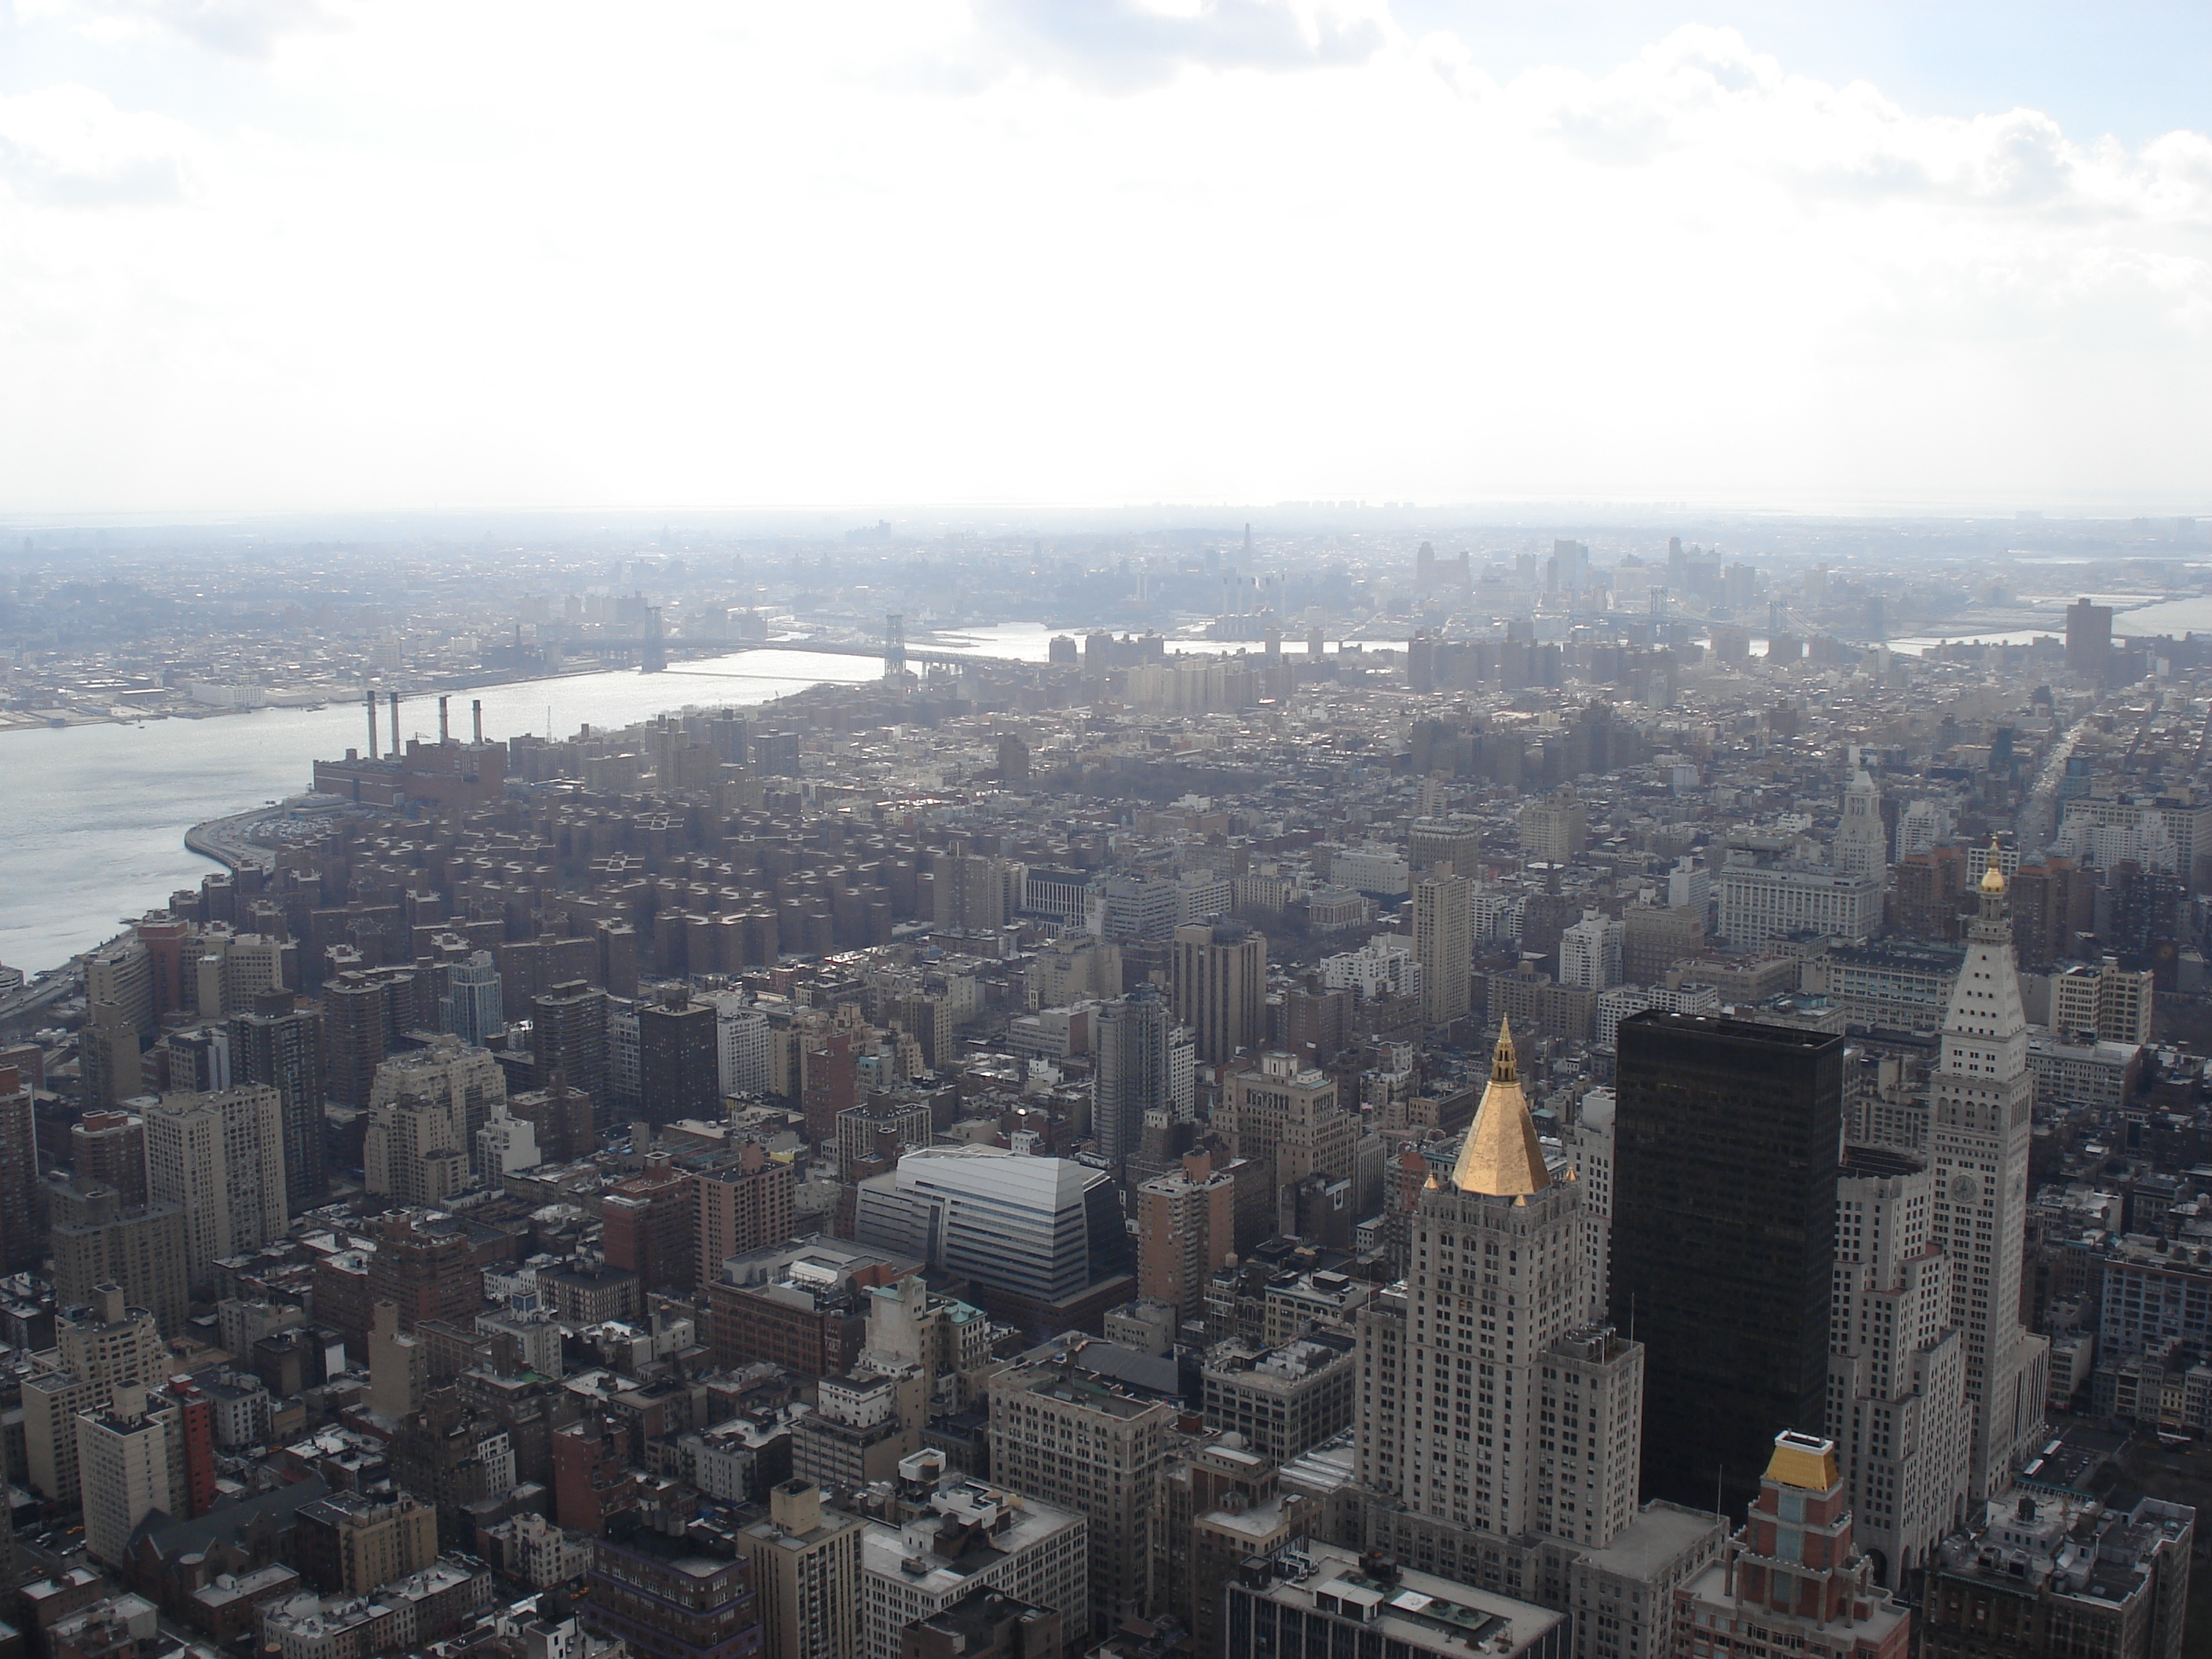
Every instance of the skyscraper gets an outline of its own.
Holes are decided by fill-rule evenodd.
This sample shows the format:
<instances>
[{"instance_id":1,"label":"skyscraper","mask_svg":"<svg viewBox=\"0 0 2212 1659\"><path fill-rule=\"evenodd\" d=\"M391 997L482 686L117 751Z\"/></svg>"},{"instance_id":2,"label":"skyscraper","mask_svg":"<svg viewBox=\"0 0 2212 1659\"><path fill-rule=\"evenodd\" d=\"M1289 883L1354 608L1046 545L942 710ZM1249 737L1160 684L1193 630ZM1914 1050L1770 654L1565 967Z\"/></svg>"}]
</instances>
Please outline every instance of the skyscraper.
<instances>
[{"instance_id":1,"label":"skyscraper","mask_svg":"<svg viewBox=\"0 0 2212 1659\"><path fill-rule=\"evenodd\" d=\"M1615 1326L1640 1338L1647 1350L1644 1489L1685 1503L1711 1502L1718 1480L1724 1510L1750 1503L1777 1432L1826 1420L1829 1333L1841 1127L1842 1037L1719 1018L1645 1011L1622 1020L1618 1031L1610 1309Z\"/></svg>"},{"instance_id":2,"label":"skyscraper","mask_svg":"<svg viewBox=\"0 0 2212 1659\"><path fill-rule=\"evenodd\" d=\"M1177 926L1173 933L1173 996L1176 1019L1194 1030L1195 1057L1201 1062L1218 1064L1265 1039L1267 940L1263 934L1241 922L1219 921Z\"/></svg>"},{"instance_id":3,"label":"skyscraper","mask_svg":"<svg viewBox=\"0 0 2212 1659\"><path fill-rule=\"evenodd\" d=\"M1953 1263L1929 1238L1933 1173L1917 1158L1884 1147L1848 1147L1838 1195L1835 1292L1832 1326L1828 1434L1836 1445L1861 1541L1875 1562L1876 1580L1899 1589L1966 1518L1970 1417L1966 1397L1965 1341L1951 1323Z\"/></svg>"},{"instance_id":4,"label":"skyscraper","mask_svg":"<svg viewBox=\"0 0 2212 1659\"><path fill-rule=\"evenodd\" d=\"M1831 866L1840 873L1886 878L1888 866L1887 837L1881 815L1880 793L1867 771L1855 768L1843 794L1841 814L1831 852Z\"/></svg>"},{"instance_id":5,"label":"skyscraper","mask_svg":"<svg viewBox=\"0 0 2212 1659\"><path fill-rule=\"evenodd\" d=\"M1461 1528L1510 1537L1539 1532L1602 1547L1636 1517L1644 1351L1595 1324L1589 1256L1582 1232L1583 1191L1578 1179L1554 1180L1545 1162L1522 1087L1510 1028L1502 1030L1494 1052L1491 1079L1446 1185L1431 1178L1418 1200L1403 1311L1362 1317L1370 1363L1358 1434L1362 1484L1395 1494L1413 1512ZM1395 1410L1381 1391L1395 1378L1401 1403Z\"/></svg>"},{"instance_id":6,"label":"skyscraper","mask_svg":"<svg viewBox=\"0 0 2212 1659\"><path fill-rule=\"evenodd\" d=\"M185 1213L178 1205L125 1206L113 1188L100 1184L52 1188L53 1277L58 1300L64 1304L89 1302L101 1285L118 1285L130 1304L150 1310L165 1335L183 1335L189 1312Z\"/></svg>"},{"instance_id":7,"label":"skyscraper","mask_svg":"<svg viewBox=\"0 0 2212 1659\"><path fill-rule=\"evenodd\" d=\"M124 1209L139 1207L147 1202L145 1138L143 1116L131 1112L94 1110L84 1114L70 1130L70 1166L74 1182L80 1186L100 1185L112 1188Z\"/></svg>"},{"instance_id":8,"label":"skyscraper","mask_svg":"<svg viewBox=\"0 0 2212 1659\"><path fill-rule=\"evenodd\" d=\"M1124 1615L1146 1616L1158 1613L1156 1541L1163 1516L1163 1475L1176 1411L1170 1403L1133 1395L1109 1378L1088 1371L1073 1361L1009 1366L992 1377L988 1386L993 1475L1021 1493L1088 1518L1093 1629L1108 1630ZM1066 1608L1072 1626L1083 1626L1081 1611Z\"/></svg>"},{"instance_id":9,"label":"skyscraper","mask_svg":"<svg viewBox=\"0 0 2212 1659\"><path fill-rule=\"evenodd\" d=\"M718 1012L711 1004L693 1001L686 987L669 986L659 1000L639 1007L640 1110L645 1119L658 1126L687 1117L716 1121L721 1116Z\"/></svg>"},{"instance_id":10,"label":"skyscraper","mask_svg":"<svg viewBox=\"0 0 2212 1659\"><path fill-rule=\"evenodd\" d=\"M366 1106L376 1067L398 1042L399 1034L411 1024L414 1000L412 973L380 970L374 972L349 971L325 980L322 991L328 1097L344 1105Z\"/></svg>"},{"instance_id":11,"label":"skyscraper","mask_svg":"<svg viewBox=\"0 0 2212 1659\"><path fill-rule=\"evenodd\" d=\"M1711 1559L1723 1537L1718 1516L1664 1503L1638 1505L1645 1350L1604 1322L1593 1304L1584 1184L1574 1166L1547 1166L1520 1083L1510 1031L1501 1030L1488 1085L1447 1181L1431 1174L1407 1218L1405 1285L1371 1300L1359 1313L1362 1373L1355 1444L1359 1485L1377 1496L1370 1510L1370 1543L1416 1570L1575 1613L1593 1632L1587 1659L1626 1659L1671 1653L1671 1586Z\"/></svg>"},{"instance_id":12,"label":"skyscraper","mask_svg":"<svg viewBox=\"0 0 2212 1659\"><path fill-rule=\"evenodd\" d=\"M364 1138L364 1189L403 1203L434 1205L468 1188L473 1179L475 1137L507 1101L506 1075L490 1053L441 1032L427 1047L404 1051L380 1063L372 1087Z\"/></svg>"},{"instance_id":13,"label":"skyscraper","mask_svg":"<svg viewBox=\"0 0 2212 1659\"><path fill-rule=\"evenodd\" d=\"M2042 1434L2049 1343L2022 1328L2020 1310L2033 1087L2002 869L1993 859L1978 887L1979 912L1969 925L1967 954L1958 972L1943 1025L1939 1062L1932 1080L1929 1147L1935 1176L1929 1237L1951 1261L1951 1323L1966 1339L1966 1392L1973 1412L1968 1492L1970 1502L1998 1497L2010 1486L2013 1466Z\"/></svg>"},{"instance_id":14,"label":"skyscraper","mask_svg":"<svg viewBox=\"0 0 2212 1659\"><path fill-rule=\"evenodd\" d=\"M860 1659L864 1522L825 1504L820 1488L793 1479L775 1484L769 1493L769 1513L738 1533L738 1549L749 1560L763 1636L762 1659Z\"/></svg>"},{"instance_id":15,"label":"skyscraper","mask_svg":"<svg viewBox=\"0 0 2212 1659\"><path fill-rule=\"evenodd\" d=\"M2108 679L2112 665L2112 606L2096 605L2085 595L2066 611L2065 662L2070 675L2101 685Z\"/></svg>"},{"instance_id":16,"label":"skyscraper","mask_svg":"<svg viewBox=\"0 0 2212 1659\"><path fill-rule=\"evenodd\" d=\"M532 999L532 1040L537 1076L542 1082L560 1073L568 1087L587 1096L593 1108L595 1126L603 1130L611 1122L608 1091L606 994L580 980L559 983ZM547 1145L541 1131L541 1149Z\"/></svg>"},{"instance_id":17,"label":"skyscraper","mask_svg":"<svg viewBox=\"0 0 2212 1659\"><path fill-rule=\"evenodd\" d=\"M1146 985L1101 1006L1096 1017L1092 1082L1092 1131L1097 1150L1118 1172L1125 1158L1139 1149L1147 1111L1169 1111L1188 1115L1192 1102L1175 1099L1174 1037L1178 1033L1173 1012L1157 988Z\"/></svg>"},{"instance_id":18,"label":"skyscraper","mask_svg":"<svg viewBox=\"0 0 2212 1659\"><path fill-rule=\"evenodd\" d=\"M36 1231L35 1196L40 1178L31 1086L15 1066L0 1066L0 1270L11 1272L35 1267L42 1252Z\"/></svg>"},{"instance_id":19,"label":"skyscraper","mask_svg":"<svg viewBox=\"0 0 2212 1659\"><path fill-rule=\"evenodd\" d=\"M465 961L453 963L447 974L447 989L441 1004L441 1027L471 1045L482 1048L504 1030L502 980L489 951L476 951Z\"/></svg>"},{"instance_id":20,"label":"skyscraper","mask_svg":"<svg viewBox=\"0 0 2212 1659\"><path fill-rule=\"evenodd\" d=\"M1559 946L1559 984L1593 992L1601 992L1619 985L1622 981L1626 931L1626 923L1595 908L1585 909L1582 920L1563 931Z\"/></svg>"},{"instance_id":21,"label":"skyscraper","mask_svg":"<svg viewBox=\"0 0 2212 1659\"><path fill-rule=\"evenodd\" d=\"M109 1567L122 1565L131 1530L153 1510L173 1513L179 1508L173 1491L169 1416L178 1409L173 1403L149 1410L147 1388L136 1383L117 1386L108 1406L83 1412L75 1420L87 1553Z\"/></svg>"},{"instance_id":22,"label":"skyscraper","mask_svg":"<svg viewBox=\"0 0 2212 1659\"><path fill-rule=\"evenodd\" d=\"M229 1025L229 1049L234 1082L273 1085L280 1094L288 1206L295 1214L324 1201L329 1190L324 1100L325 1057L322 1014L313 1006L296 1007L291 993L272 992L258 998L256 1012L234 1016Z\"/></svg>"},{"instance_id":23,"label":"skyscraper","mask_svg":"<svg viewBox=\"0 0 2212 1659\"><path fill-rule=\"evenodd\" d=\"M1764 1652L1848 1654L1854 1659L1904 1659L1911 1648L1912 1620L1907 1609L1881 1592L1872 1560L1855 1534L1853 1510L1834 1443L1814 1435L1787 1431L1777 1437L1754 1504L1719 1561L1675 1592L1680 1623L1694 1630L1700 1643L1720 1651L1723 1635Z\"/></svg>"},{"instance_id":24,"label":"skyscraper","mask_svg":"<svg viewBox=\"0 0 2212 1659\"><path fill-rule=\"evenodd\" d=\"M149 1100L145 1111L149 1193L155 1204L175 1206L185 1212L186 1271L195 1287L212 1284L212 1265L217 1259L250 1251L283 1234L290 1218L286 1194L281 1097L272 1085L248 1085L216 1094L170 1095Z\"/></svg>"},{"instance_id":25,"label":"skyscraper","mask_svg":"<svg viewBox=\"0 0 2212 1659\"><path fill-rule=\"evenodd\" d=\"M1215 1169L1212 1157L1204 1152L1185 1154L1181 1170L1144 1182L1137 1189L1139 1295L1173 1306L1179 1320L1195 1317L1204 1311L1206 1291L1212 1276L1234 1254L1236 1179L1226 1169Z\"/></svg>"},{"instance_id":26,"label":"skyscraper","mask_svg":"<svg viewBox=\"0 0 2212 1659\"><path fill-rule=\"evenodd\" d=\"M1431 1024L1443 1024L1462 1017L1469 1008L1471 974L1472 886L1467 878L1455 875L1427 877L1414 886L1413 921L1415 956L1422 971L1423 1018Z\"/></svg>"}]
</instances>

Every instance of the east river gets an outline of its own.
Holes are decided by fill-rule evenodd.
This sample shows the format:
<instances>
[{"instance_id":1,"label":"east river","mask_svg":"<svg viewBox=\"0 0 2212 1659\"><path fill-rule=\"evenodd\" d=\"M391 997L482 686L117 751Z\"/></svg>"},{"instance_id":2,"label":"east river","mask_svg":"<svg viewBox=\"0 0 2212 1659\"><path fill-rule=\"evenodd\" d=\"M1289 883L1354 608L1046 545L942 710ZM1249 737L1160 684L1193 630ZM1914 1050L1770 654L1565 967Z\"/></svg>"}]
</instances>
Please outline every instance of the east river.
<instances>
[{"instance_id":1,"label":"east river","mask_svg":"<svg viewBox=\"0 0 2212 1659\"><path fill-rule=\"evenodd\" d=\"M52 967L115 934L123 921L162 904L174 890L196 886L214 865L184 848L184 833L198 823L253 809L309 788L313 763L366 744L366 717L358 698L314 710L283 710L0 733L0 963L30 973ZM677 663L664 675L613 671L452 692L453 732L467 736L471 699L483 700L486 736L571 735L582 725L620 726L682 708L757 704L818 683L872 680L881 669L866 657L759 650ZM1054 629L1013 623L948 635L930 647L1042 661ZM435 695L420 694L402 701L402 736L435 737ZM380 745L389 737L389 710L380 710Z\"/></svg>"}]
</instances>

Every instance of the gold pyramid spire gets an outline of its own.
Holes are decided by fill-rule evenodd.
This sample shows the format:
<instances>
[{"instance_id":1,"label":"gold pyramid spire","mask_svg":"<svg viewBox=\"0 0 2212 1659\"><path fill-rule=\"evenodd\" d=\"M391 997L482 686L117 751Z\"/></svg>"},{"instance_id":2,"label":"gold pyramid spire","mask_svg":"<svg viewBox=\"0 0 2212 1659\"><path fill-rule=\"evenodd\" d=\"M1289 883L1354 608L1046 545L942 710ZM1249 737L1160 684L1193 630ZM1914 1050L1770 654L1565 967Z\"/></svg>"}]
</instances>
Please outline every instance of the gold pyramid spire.
<instances>
[{"instance_id":1,"label":"gold pyramid spire","mask_svg":"<svg viewBox=\"0 0 2212 1659\"><path fill-rule=\"evenodd\" d=\"M1490 1079L1455 1164L1451 1183L1461 1191L1486 1195L1523 1198L1552 1184L1517 1073L1516 1058L1508 1021L1502 1022Z\"/></svg>"}]
</instances>

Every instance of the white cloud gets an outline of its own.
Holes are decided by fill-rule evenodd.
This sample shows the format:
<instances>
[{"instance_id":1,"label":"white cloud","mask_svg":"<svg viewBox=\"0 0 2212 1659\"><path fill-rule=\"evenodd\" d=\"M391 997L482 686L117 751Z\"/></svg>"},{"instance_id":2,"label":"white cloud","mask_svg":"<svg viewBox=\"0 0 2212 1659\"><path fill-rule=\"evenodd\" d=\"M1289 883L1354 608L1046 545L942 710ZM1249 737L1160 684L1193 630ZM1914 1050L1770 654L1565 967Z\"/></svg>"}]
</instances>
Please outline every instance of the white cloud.
<instances>
[{"instance_id":1,"label":"white cloud","mask_svg":"<svg viewBox=\"0 0 2212 1659\"><path fill-rule=\"evenodd\" d=\"M64 85L14 96L0 95L0 185L23 201L67 209L174 204L182 198L190 135L175 124L155 115L120 113L106 97L84 87Z\"/></svg>"},{"instance_id":2,"label":"white cloud","mask_svg":"<svg viewBox=\"0 0 2212 1659\"><path fill-rule=\"evenodd\" d=\"M18 12L26 18L59 21L94 40L112 44L137 42L167 36L226 55L251 59L266 58L286 34L330 28L335 20L316 0L16 0Z\"/></svg>"},{"instance_id":3,"label":"white cloud","mask_svg":"<svg viewBox=\"0 0 2212 1659\"><path fill-rule=\"evenodd\" d=\"M65 87L0 104L0 376L31 395L0 402L0 509L535 503L1615 496L1843 506L1941 499L2031 505L2125 491L2189 503L2212 494L2201 441L2212 354L2212 140L2178 132L2137 149L2077 143L2032 109L1959 119L1915 116L1871 88L1805 78L1724 30L1680 29L1603 76L1538 69L1500 83L1451 35L1408 39L1379 7L1168 0L1067 9L1041 0L860 0L839 7L429 5L378 0L256 46L260 102L201 131ZM208 62L171 16L128 49Z\"/></svg>"}]
</instances>

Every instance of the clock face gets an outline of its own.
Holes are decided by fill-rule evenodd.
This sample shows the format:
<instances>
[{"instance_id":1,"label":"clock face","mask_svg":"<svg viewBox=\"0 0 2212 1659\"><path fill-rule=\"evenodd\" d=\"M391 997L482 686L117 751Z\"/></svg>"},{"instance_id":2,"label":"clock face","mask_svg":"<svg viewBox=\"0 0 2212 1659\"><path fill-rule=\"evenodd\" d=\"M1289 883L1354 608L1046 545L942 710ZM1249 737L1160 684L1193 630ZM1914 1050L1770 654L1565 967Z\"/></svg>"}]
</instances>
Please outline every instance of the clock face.
<instances>
[{"instance_id":1,"label":"clock face","mask_svg":"<svg viewBox=\"0 0 2212 1659\"><path fill-rule=\"evenodd\" d=\"M1961 1174L1955 1177L1951 1185L1951 1194L1954 1201L1962 1205L1972 1204L1977 1201L1980 1194L1979 1185L1972 1175Z\"/></svg>"}]
</instances>

